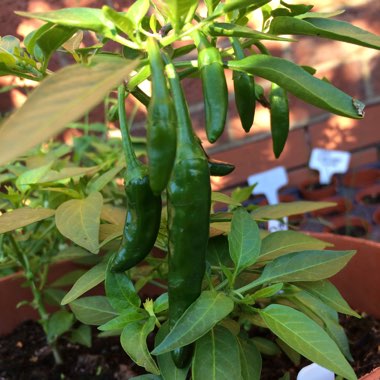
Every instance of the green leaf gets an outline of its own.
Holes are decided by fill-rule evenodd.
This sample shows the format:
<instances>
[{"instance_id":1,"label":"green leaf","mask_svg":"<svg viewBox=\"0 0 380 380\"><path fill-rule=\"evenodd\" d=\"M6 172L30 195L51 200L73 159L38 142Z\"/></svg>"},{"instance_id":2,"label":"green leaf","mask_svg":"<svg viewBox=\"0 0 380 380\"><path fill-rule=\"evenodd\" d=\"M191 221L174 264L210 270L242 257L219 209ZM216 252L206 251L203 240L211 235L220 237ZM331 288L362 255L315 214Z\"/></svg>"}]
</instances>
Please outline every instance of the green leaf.
<instances>
[{"instance_id":1,"label":"green leaf","mask_svg":"<svg viewBox=\"0 0 380 380\"><path fill-rule=\"evenodd\" d=\"M64 8L46 12L23 12L19 11L15 12L17 15L45 21L55 24L87 30L91 30L108 36L115 29L113 24L105 18L101 10L94 8Z\"/></svg>"},{"instance_id":2,"label":"green leaf","mask_svg":"<svg viewBox=\"0 0 380 380\"><path fill-rule=\"evenodd\" d=\"M271 297L277 294L283 287L283 283L277 283L264 288L260 289L250 296L255 299L259 299Z\"/></svg>"},{"instance_id":3,"label":"green leaf","mask_svg":"<svg viewBox=\"0 0 380 380\"><path fill-rule=\"evenodd\" d=\"M64 310L60 310L50 315L47 325L47 337L50 342L54 341L61 335L69 330L74 322L74 318L73 314L69 313L70 312Z\"/></svg>"},{"instance_id":4,"label":"green leaf","mask_svg":"<svg viewBox=\"0 0 380 380\"><path fill-rule=\"evenodd\" d=\"M41 178L48 173L53 163L51 162L46 165L28 170L25 171L18 176L15 183L17 188L22 192L24 192L28 191L31 187L30 185L32 185L38 183Z\"/></svg>"},{"instance_id":5,"label":"green leaf","mask_svg":"<svg viewBox=\"0 0 380 380\"><path fill-rule=\"evenodd\" d=\"M270 220L274 219L278 219L289 216L301 214L329 207L335 206L336 204L332 202L324 202L302 201L293 201L295 202L282 203L274 205L271 205L260 207L251 212L252 219L259 220L266 219Z\"/></svg>"},{"instance_id":6,"label":"green leaf","mask_svg":"<svg viewBox=\"0 0 380 380\"><path fill-rule=\"evenodd\" d=\"M97 165L92 167L66 167L58 171L56 170L50 170L37 180L35 183L42 183L57 182L61 180L72 178L78 178L87 175L94 174L100 169Z\"/></svg>"},{"instance_id":7,"label":"green leaf","mask_svg":"<svg viewBox=\"0 0 380 380\"><path fill-rule=\"evenodd\" d=\"M100 192L96 192L90 194L87 198L79 200L75 199L61 204L56 211L55 216L56 226L60 233L71 240L75 243L93 253L99 253L99 238L100 216L103 203L103 198Z\"/></svg>"},{"instance_id":8,"label":"green leaf","mask_svg":"<svg viewBox=\"0 0 380 380\"><path fill-rule=\"evenodd\" d=\"M157 1L160 5L162 11L163 9L165 14L166 13L170 20L175 30L175 32L179 32L186 21L190 21L198 5L199 0L161 0Z\"/></svg>"},{"instance_id":9,"label":"green leaf","mask_svg":"<svg viewBox=\"0 0 380 380\"><path fill-rule=\"evenodd\" d=\"M190 364L184 368L178 368L173 361L171 353L167 351L167 353L157 356L157 360L160 371L162 376L164 380L186 380L188 371L189 371ZM169 327L168 323L164 323L156 335L155 346L158 346L169 332Z\"/></svg>"},{"instance_id":10,"label":"green leaf","mask_svg":"<svg viewBox=\"0 0 380 380\"><path fill-rule=\"evenodd\" d=\"M146 375L142 375L135 377L129 379L131 380L162 380L162 377L150 374L144 374Z\"/></svg>"},{"instance_id":11,"label":"green leaf","mask_svg":"<svg viewBox=\"0 0 380 380\"><path fill-rule=\"evenodd\" d=\"M227 329L221 326L216 326L203 336L196 342L195 350L192 365L192 376L194 380L201 380L205 379L214 380L224 380L239 379L241 375L240 357L239 348L236 337Z\"/></svg>"},{"instance_id":12,"label":"green leaf","mask_svg":"<svg viewBox=\"0 0 380 380\"><path fill-rule=\"evenodd\" d=\"M111 182L122 169L122 166L116 166L116 167L109 170L93 180L93 179L89 182L86 189L87 193L91 193L100 191L110 182Z\"/></svg>"},{"instance_id":13,"label":"green leaf","mask_svg":"<svg viewBox=\"0 0 380 380\"><path fill-rule=\"evenodd\" d=\"M90 348L92 344L92 340L91 327L86 325L80 325L80 326L72 331L70 335L70 341L74 343L78 343L86 347Z\"/></svg>"},{"instance_id":14,"label":"green leaf","mask_svg":"<svg viewBox=\"0 0 380 380\"><path fill-rule=\"evenodd\" d=\"M78 269L70 272L66 273L62 276L50 284L51 287L59 287L72 286L86 271L82 269Z\"/></svg>"},{"instance_id":15,"label":"green leaf","mask_svg":"<svg viewBox=\"0 0 380 380\"><path fill-rule=\"evenodd\" d=\"M96 105L133 70L137 62L114 58L102 60L92 65L74 65L68 66L49 76L31 93L22 107L17 110L1 124L0 133L0 165L5 164L25 153L34 146L47 140L58 133L69 123L78 119Z\"/></svg>"},{"instance_id":16,"label":"green leaf","mask_svg":"<svg viewBox=\"0 0 380 380\"><path fill-rule=\"evenodd\" d=\"M329 306L338 312L360 318L362 317L352 309L344 299L336 287L330 282L326 280L325 281L321 281L313 282L301 282L297 283L297 286L308 291L308 292L322 300L325 304Z\"/></svg>"},{"instance_id":17,"label":"green leaf","mask_svg":"<svg viewBox=\"0 0 380 380\"><path fill-rule=\"evenodd\" d=\"M350 380L357 380L354 372L340 351L336 344L319 325L302 313L287 306L273 304L260 311L261 315L271 331L275 334L287 344L306 358Z\"/></svg>"},{"instance_id":18,"label":"green leaf","mask_svg":"<svg viewBox=\"0 0 380 380\"><path fill-rule=\"evenodd\" d=\"M224 13L231 12L231 11L243 8L249 8L250 11L257 9L270 2L272 0L258 0L253 3L252 0L231 0L233 1L229 1L224 4L223 11Z\"/></svg>"},{"instance_id":19,"label":"green leaf","mask_svg":"<svg viewBox=\"0 0 380 380\"><path fill-rule=\"evenodd\" d=\"M261 241L259 233L259 229L255 221L251 217L249 213L243 208L238 208L233 214L231 225L231 230L228 236L229 249L231 257L236 267L236 271L237 273L255 263L259 254L261 246Z\"/></svg>"},{"instance_id":20,"label":"green leaf","mask_svg":"<svg viewBox=\"0 0 380 380\"><path fill-rule=\"evenodd\" d=\"M295 41L288 38L284 38L273 35L255 30L248 27L234 24L226 23L215 22L209 26L208 31L212 36L227 36L234 37L251 38L257 40L262 40L285 41Z\"/></svg>"},{"instance_id":21,"label":"green leaf","mask_svg":"<svg viewBox=\"0 0 380 380\"><path fill-rule=\"evenodd\" d=\"M355 253L355 251L317 251L311 250L292 253L279 257L266 265L260 277L252 283L258 285L270 282L285 282L308 281L318 281L332 276L343 268Z\"/></svg>"},{"instance_id":22,"label":"green leaf","mask_svg":"<svg viewBox=\"0 0 380 380\"><path fill-rule=\"evenodd\" d=\"M217 192L212 192L211 199L214 202L218 202L237 206L241 206L241 203L233 199L227 195L223 193Z\"/></svg>"},{"instance_id":23,"label":"green leaf","mask_svg":"<svg viewBox=\"0 0 380 380\"><path fill-rule=\"evenodd\" d=\"M267 55L259 54L255 54L240 60L228 62L228 67L233 70L238 70L250 73L261 77L275 83L287 91L299 98L315 106L339 115L357 119L363 118L359 115L352 102L353 98L325 81L316 78L308 73L301 67L287 60Z\"/></svg>"},{"instance_id":24,"label":"green leaf","mask_svg":"<svg viewBox=\"0 0 380 380\"><path fill-rule=\"evenodd\" d=\"M308 35L331 39L333 40L346 42L362 46L376 49L380 49L380 37L374 34L355 26L348 22L325 18L312 17L310 18L296 18L284 16L274 18L270 27L270 32L274 34L285 34Z\"/></svg>"},{"instance_id":25,"label":"green leaf","mask_svg":"<svg viewBox=\"0 0 380 380\"><path fill-rule=\"evenodd\" d=\"M227 236L221 235L210 238L209 240L207 248L206 258L209 263L214 266L219 266L232 267L233 265L229 252L228 240Z\"/></svg>"},{"instance_id":26,"label":"green leaf","mask_svg":"<svg viewBox=\"0 0 380 380\"><path fill-rule=\"evenodd\" d=\"M65 296L61 302L61 305L65 305L75 300L85 293L99 284L104 281L107 264L107 260L103 260L103 261L93 267L82 275L74 284L70 290Z\"/></svg>"},{"instance_id":27,"label":"green leaf","mask_svg":"<svg viewBox=\"0 0 380 380\"><path fill-rule=\"evenodd\" d=\"M105 288L107 297L110 303L114 309L121 313L129 309L133 310L139 307L141 303L141 301L136 291L132 282L128 276L125 272L118 273L110 271L111 263L111 259L106 272L105 284Z\"/></svg>"},{"instance_id":28,"label":"green leaf","mask_svg":"<svg viewBox=\"0 0 380 380\"><path fill-rule=\"evenodd\" d=\"M300 365L301 359L301 355L296 351L288 345L283 341L281 339L277 338L276 341L276 343L281 349L289 358L294 364L294 365L298 367Z\"/></svg>"},{"instance_id":29,"label":"green leaf","mask_svg":"<svg viewBox=\"0 0 380 380\"><path fill-rule=\"evenodd\" d=\"M176 348L188 345L207 333L217 323L232 312L234 305L233 301L223 293L219 293L208 291L203 291L200 296L185 312L159 346L158 346L153 350L152 354L159 355L170 351Z\"/></svg>"},{"instance_id":30,"label":"green leaf","mask_svg":"<svg viewBox=\"0 0 380 380\"><path fill-rule=\"evenodd\" d=\"M261 375L262 361L261 355L256 346L252 341L247 340L238 338L240 356L241 370L241 376L242 380L260 380Z\"/></svg>"},{"instance_id":31,"label":"green leaf","mask_svg":"<svg viewBox=\"0 0 380 380\"><path fill-rule=\"evenodd\" d=\"M147 313L143 309L130 309L125 311L121 314L109 321L102 325L98 327L99 330L104 331L110 331L121 330L125 328L128 324L140 321L147 318Z\"/></svg>"},{"instance_id":32,"label":"green leaf","mask_svg":"<svg viewBox=\"0 0 380 380\"><path fill-rule=\"evenodd\" d=\"M244 187L238 187L233 190L231 194L231 198L235 200L240 203L249 199L256 184L253 185Z\"/></svg>"},{"instance_id":33,"label":"green leaf","mask_svg":"<svg viewBox=\"0 0 380 380\"><path fill-rule=\"evenodd\" d=\"M146 342L147 336L154 330L156 318L151 316L145 323L141 321L128 324L123 330L120 339L121 344L124 350L136 364L144 368L149 372L156 375L161 374L155 362L149 353Z\"/></svg>"},{"instance_id":34,"label":"green leaf","mask_svg":"<svg viewBox=\"0 0 380 380\"><path fill-rule=\"evenodd\" d=\"M299 232L288 230L290 231L279 231L271 233L262 240L261 250L258 262L273 260L277 257L290 253L305 250L312 250L310 249L321 250L334 245L308 235Z\"/></svg>"},{"instance_id":35,"label":"green leaf","mask_svg":"<svg viewBox=\"0 0 380 380\"><path fill-rule=\"evenodd\" d=\"M276 158L279 158L282 152L288 137L289 129L289 109L288 98L287 94L285 90L274 83L272 83L272 87L269 95L270 109L270 114L271 132L273 144L273 151Z\"/></svg>"},{"instance_id":36,"label":"green leaf","mask_svg":"<svg viewBox=\"0 0 380 380\"><path fill-rule=\"evenodd\" d=\"M69 305L75 316L79 321L85 324L92 325L101 325L107 322L119 314L112 308L108 300L105 296L92 296L90 297L85 297L72 301Z\"/></svg>"},{"instance_id":37,"label":"green leaf","mask_svg":"<svg viewBox=\"0 0 380 380\"><path fill-rule=\"evenodd\" d=\"M166 292L157 297L154 301L154 313L157 314L164 311L168 310L168 293Z\"/></svg>"},{"instance_id":38,"label":"green leaf","mask_svg":"<svg viewBox=\"0 0 380 380\"><path fill-rule=\"evenodd\" d=\"M0 234L11 231L29 225L38 221L43 220L52 216L55 214L55 210L43 208L38 208L34 209L26 207L22 208L19 208L9 212L0 215Z\"/></svg>"},{"instance_id":39,"label":"green leaf","mask_svg":"<svg viewBox=\"0 0 380 380\"><path fill-rule=\"evenodd\" d=\"M271 356L275 356L280 354L280 350L278 346L272 341L268 339L261 337L254 337L251 339L259 351L261 353L265 355Z\"/></svg>"}]
</instances>

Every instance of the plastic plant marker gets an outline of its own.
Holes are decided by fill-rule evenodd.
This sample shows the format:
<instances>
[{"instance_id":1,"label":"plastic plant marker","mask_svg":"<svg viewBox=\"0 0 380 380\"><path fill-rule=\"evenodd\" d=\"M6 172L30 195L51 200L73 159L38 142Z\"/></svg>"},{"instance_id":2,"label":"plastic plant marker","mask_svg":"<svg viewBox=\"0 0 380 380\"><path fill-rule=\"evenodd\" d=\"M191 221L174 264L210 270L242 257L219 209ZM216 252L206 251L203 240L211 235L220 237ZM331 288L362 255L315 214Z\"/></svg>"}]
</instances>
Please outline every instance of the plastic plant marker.
<instances>
[{"instance_id":1,"label":"plastic plant marker","mask_svg":"<svg viewBox=\"0 0 380 380\"><path fill-rule=\"evenodd\" d=\"M309 167L319 171L320 178L319 180L321 184L329 184L334 174L338 173L342 174L347 172L350 163L351 153L344 151L321 149L323 148L313 148L309 162Z\"/></svg>"},{"instance_id":2,"label":"plastic plant marker","mask_svg":"<svg viewBox=\"0 0 380 380\"><path fill-rule=\"evenodd\" d=\"M288 184L288 178L286 170L282 165L277 167L249 176L247 180L250 186L256 184L253 190L252 194L256 195L260 194L264 194L267 200L269 205L278 204L279 202L279 197L278 195L279 189ZM268 230L272 232L279 230L288 230L287 219L288 218L284 218L284 222L276 220L268 220Z\"/></svg>"},{"instance_id":3,"label":"plastic plant marker","mask_svg":"<svg viewBox=\"0 0 380 380\"><path fill-rule=\"evenodd\" d=\"M301 369L297 376L297 380L333 380L336 378L335 377L334 373L327 369L315 363L313 363Z\"/></svg>"}]
</instances>

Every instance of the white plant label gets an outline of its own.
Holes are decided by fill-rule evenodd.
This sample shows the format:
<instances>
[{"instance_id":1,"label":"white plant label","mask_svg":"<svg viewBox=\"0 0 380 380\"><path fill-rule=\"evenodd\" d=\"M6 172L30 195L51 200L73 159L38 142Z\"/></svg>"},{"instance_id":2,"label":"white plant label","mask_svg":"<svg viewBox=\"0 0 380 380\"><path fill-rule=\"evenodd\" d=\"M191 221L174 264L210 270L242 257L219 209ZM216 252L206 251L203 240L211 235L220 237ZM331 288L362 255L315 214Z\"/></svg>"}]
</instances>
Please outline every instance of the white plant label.
<instances>
[{"instance_id":1,"label":"white plant label","mask_svg":"<svg viewBox=\"0 0 380 380\"><path fill-rule=\"evenodd\" d=\"M347 172L350 163L351 153L344 151L333 150L329 150L318 148L313 148L309 163L309 167L319 171L320 178L319 180L321 184L329 184L331 181L333 175L338 173L342 174Z\"/></svg>"},{"instance_id":2,"label":"white plant label","mask_svg":"<svg viewBox=\"0 0 380 380\"><path fill-rule=\"evenodd\" d=\"M335 377L334 373L327 369L318 365L319 364L313 363L301 369L297 376L297 380L333 380L336 378Z\"/></svg>"},{"instance_id":3,"label":"white plant label","mask_svg":"<svg viewBox=\"0 0 380 380\"><path fill-rule=\"evenodd\" d=\"M288 178L287 173L284 167L280 166L272 169L249 176L247 180L250 186L256 184L255 188L253 190L252 194L257 195L261 194L265 195L269 205L277 204L279 203L279 199L278 195L279 189L288 184ZM288 230L287 222L287 218L283 218L285 223L277 220L268 220L268 230L272 232L280 230Z\"/></svg>"}]
</instances>

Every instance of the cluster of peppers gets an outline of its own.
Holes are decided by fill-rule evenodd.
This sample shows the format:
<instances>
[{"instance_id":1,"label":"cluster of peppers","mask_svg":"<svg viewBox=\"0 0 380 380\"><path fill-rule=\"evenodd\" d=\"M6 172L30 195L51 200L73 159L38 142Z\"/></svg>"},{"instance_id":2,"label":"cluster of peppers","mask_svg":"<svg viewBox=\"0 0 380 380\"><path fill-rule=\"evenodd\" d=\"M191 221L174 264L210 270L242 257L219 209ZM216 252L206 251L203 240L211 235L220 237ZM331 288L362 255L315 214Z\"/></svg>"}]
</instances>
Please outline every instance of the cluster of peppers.
<instances>
[{"instance_id":1,"label":"cluster of peppers","mask_svg":"<svg viewBox=\"0 0 380 380\"><path fill-rule=\"evenodd\" d=\"M166 189L168 217L168 264L169 327L172 328L185 311L200 296L205 267L205 259L209 236L211 197L210 175L224 176L234 169L233 165L210 160L193 130L188 108L183 92L179 76L169 57L161 51L155 38L149 37L147 41L147 48L151 71L152 93L148 103L147 142L148 165L143 164L135 155L128 129L125 110L125 88L122 84L118 90L118 112L127 166L125 181L126 200L128 206L122 241L119 249L113 259L112 270L120 272L128 270L143 260L153 248L160 227L162 206L161 193ZM218 49L211 44L202 32L198 31L193 35L199 54L198 65L202 81L205 103L206 125L207 136L210 142L215 142L223 132L228 106L228 93L222 60ZM253 122L255 98L253 78L243 74L236 74L234 78L238 112L242 114L242 125L248 132ZM176 365L181 368L187 365L192 355L192 346L187 346L173 351L172 356ZM236 54L241 56L243 53L238 41L232 41ZM247 107L247 95L253 100L251 106Z\"/></svg>"}]
</instances>

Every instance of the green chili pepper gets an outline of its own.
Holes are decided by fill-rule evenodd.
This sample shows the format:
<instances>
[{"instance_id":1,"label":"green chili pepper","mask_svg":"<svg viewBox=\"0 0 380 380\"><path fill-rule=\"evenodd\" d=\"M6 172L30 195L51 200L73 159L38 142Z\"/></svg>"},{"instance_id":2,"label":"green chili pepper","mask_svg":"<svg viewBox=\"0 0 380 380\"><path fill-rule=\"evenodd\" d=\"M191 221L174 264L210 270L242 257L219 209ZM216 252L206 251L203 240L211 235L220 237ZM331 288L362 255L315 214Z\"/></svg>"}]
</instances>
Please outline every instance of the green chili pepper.
<instances>
[{"instance_id":1,"label":"green chili pepper","mask_svg":"<svg viewBox=\"0 0 380 380\"><path fill-rule=\"evenodd\" d=\"M255 85L253 77L244 72L240 71L233 71L233 77L235 98L235 102L236 106L242 125L243 129L248 133L253 124L255 109L256 102ZM232 45L237 59L241 59L245 58L243 50L237 38L232 38Z\"/></svg>"},{"instance_id":2,"label":"green chili pepper","mask_svg":"<svg viewBox=\"0 0 380 380\"><path fill-rule=\"evenodd\" d=\"M226 120L228 105L228 92L221 55L218 49L209 42L202 32L198 31L194 33L194 38L198 51L198 67L200 71L204 98L206 122L206 132L208 140L213 143L218 139L223 132Z\"/></svg>"},{"instance_id":3,"label":"green chili pepper","mask_svg":"<svg viewBox=\"0 0 380 380\"><path fill-rule=\"evenodd\" d=\"M201 292L201 287L205 269L205 258L209 234L209 227L211 200L211 189L208 162L203 150L193 132L189 113L179 78L172 63L166 58L167 62L166 69L175 106L177 117L177 148L175 164L167 189L168 214L169 260L168 290L169 302L169 324L171 329L187 308L197 299ZM191 357L192 349L191 345L174 351L172 355L177 367L185 367Z\"/></svg>"},{"instance_id":4,"label":"green chili pepper","mask_svg":"<svg viewBox=\"0 0 380 380\"><path fill-rule=\"evenodd\" d=\"M289 109L287 92L282 88L273 82L271 90L269 97L270 107L271 130L273 145L273 151L277 159L281 154L285 145L288 136L289 130Z\"/></svg>"},{"instance_id":5,"label":"green chili pepper","mask_svg":"<svg viewBox=\"0 0 380 380\"><path fill-rule=\"evenodd\" d=\"M125 107L125 89L123 85L118 88L118 97L120 128L122 133L123 141L123 145L127 166L125 178L125 188L127 204L127 212L122 241L120 247L113 260L112 267L112 271L124 271L134 266L144 259L149 253L153 247L160 227L161 211L161 196L153 194L149 184L148 168L139 161L136 156L133 149L127 126Z\"/></svg>"},{"instance_id":6,"label":"green chili pepper","mask_svg":"<svg viewBox=\"0 0 380 380\"><path fill-rule=\"evenodd\" d=\"M165 76L165 72L160 50L156 41L154 38L148 38L147 47L150 63L150 67L152 79L152 94L148 108L147 137L147 153L149 161L149 170L150 186L155 194L161 193L165 188L169 180L175 159L176 143L176 119L174 106L169 93Z\"/></svg>"},{"instance_id":7,"label":"green chili pepper","mask_svg":"<svg viewBox=\"0 0 380 380\"><path fill-rule=\"evenodd\" d=\"M235 169L234 165L229 163L217 160L213 160L209 159L208 161L209 171L211 176L225 176L229 174Z\"/></svg>"}]
</instances>

